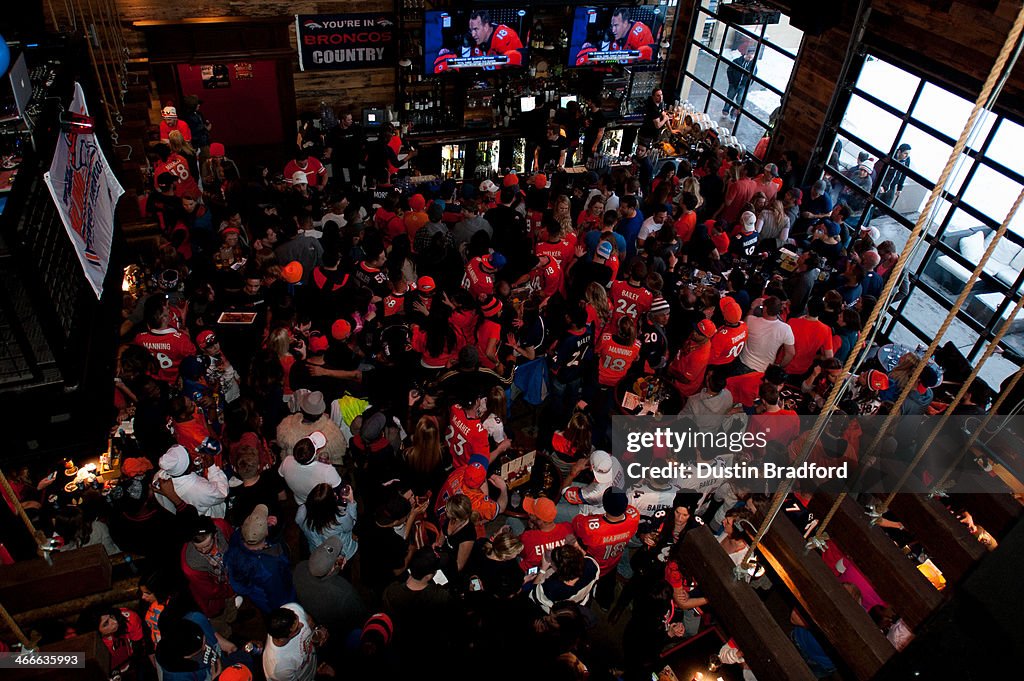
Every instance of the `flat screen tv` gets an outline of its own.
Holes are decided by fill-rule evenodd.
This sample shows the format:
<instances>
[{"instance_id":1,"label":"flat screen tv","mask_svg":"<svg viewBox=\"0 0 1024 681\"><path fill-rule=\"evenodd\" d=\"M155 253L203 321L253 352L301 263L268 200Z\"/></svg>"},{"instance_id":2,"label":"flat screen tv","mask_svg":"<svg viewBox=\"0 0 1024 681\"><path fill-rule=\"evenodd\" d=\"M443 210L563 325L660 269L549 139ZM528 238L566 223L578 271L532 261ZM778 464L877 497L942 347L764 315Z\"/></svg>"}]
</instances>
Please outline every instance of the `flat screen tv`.
<instances>
[{"instance_id":1,"label":"flat screen tv","mask_svg":"<svg viewBox=\"0 0 1024 681\"><path fill-rule=\"evenodd\" d=\"M529 49L530 13L524 8L482 8L426 12L424 39L425 68L426 74L439 74L477 70L493 70L509 68L521 68L529 65Z\"/></svg>"},{"instance_id":2,"label":"flat screen tv","mask_svg":"<svg viewBox=\"0 0 1024 681\"><path fill-rule=\"evenodd\" d=\"M659 47L664 29L665 7L653 5L626 7L606 7L584 6L575 8L569 48L568 65L572 67L599 67L620 64L657 63L659 56Z\"/></svg>"}]
</instances>

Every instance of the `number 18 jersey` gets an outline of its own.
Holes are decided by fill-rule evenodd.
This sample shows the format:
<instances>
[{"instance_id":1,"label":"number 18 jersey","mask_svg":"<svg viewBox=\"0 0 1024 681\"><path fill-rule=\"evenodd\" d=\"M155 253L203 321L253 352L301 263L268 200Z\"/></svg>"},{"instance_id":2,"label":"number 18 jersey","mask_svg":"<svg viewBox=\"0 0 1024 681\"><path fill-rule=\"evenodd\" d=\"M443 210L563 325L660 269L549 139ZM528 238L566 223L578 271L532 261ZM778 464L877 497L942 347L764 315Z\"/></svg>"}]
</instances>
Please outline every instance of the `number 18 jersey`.
<instances>
[{"instance_id":1,"label":"number 18 jersey","mask_svg":"<svg viewBox=\"0 0 1024 681\"><path fill-rule=\"evenodd\" d=\"M639 512L632 506L628 506L623 520L616 522L609 521L604 515L580 515L575 517L572 524L573 532L586 551L599 564L601 576L606 575L615 568L622 556L630 539L635 535L638 529L640 518Z\"/></svg>"}]
</instances>

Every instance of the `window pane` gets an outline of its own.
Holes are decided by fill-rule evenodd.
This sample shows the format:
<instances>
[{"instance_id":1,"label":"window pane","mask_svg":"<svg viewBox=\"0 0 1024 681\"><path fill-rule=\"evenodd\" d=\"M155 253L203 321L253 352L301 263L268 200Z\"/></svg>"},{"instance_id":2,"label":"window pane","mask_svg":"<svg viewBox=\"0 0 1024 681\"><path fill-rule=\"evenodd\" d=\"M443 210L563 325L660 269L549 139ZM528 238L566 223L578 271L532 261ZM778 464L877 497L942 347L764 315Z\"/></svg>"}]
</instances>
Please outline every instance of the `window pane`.
<instances>
[{"instance_id":1,"label":"window pane","mask_svg":"<svg viewBox=\"0 0 1024 681\"><path fill-rule=\"evenodd\" d=\"M958 138L968 119L973 103L931 83L926 83L922 89L921 95L914 108L912 116L916 119L948 135L954 139ZM994 122L994 116L989 116L982 123L982 137L978 138L979 142L984 139L984 135Z\"/></svg>"},{"instance_id":2,"label":"window pane","mask_svg":"<svg viewBox=\"0 0 1024 681\"><path fill-rule=\"evenodd\" d=\"M725 25L707 13L702 12L698 15L698 19L695 28L694 40L699 43L717 52L719 44L724 36L725 29Z\"/></svg>"},{"instance_id":3,"label":"window pane","mask_svg":"<svg viewBox=\"0 0 1024 681\"><path fill-rule=\"evenodd\" d=\"M687 67L687 71L691 73L706 83L710 83L714 74L714 69L718 59L710 53L702 49L696 48L691 51L690 58Z\"/></svg>"},{"instance_id":4,"label":"window pane","mask_svg":"<svg viewBox=\"0 0 1024 681\"><path fill-rule=\"evenodd\" d=\"M771 90L765 89L756 83L752 83L748 91L744 109L763 122L768 123L772 115L781 105L781 96Z\"/></svg>"},{"instance_id":5,"label":"window pane","mask_svg":"<svg viewBox=\"0 0 1024 681\"><path fill-rule=\"evenodd\" d=\"M900 120L891 114L858 96L853 95L840 126L861 138L873 146L878 150L887 153L891 150L901 124Z\"/></svg>"},{"instance_id":6,"label":"window pane","mask_svg":"<svg viewBox=\"0 0 1024 681\"><path fill-rule=\"evenodd\" d=\"M909 160L909 167L929 180L934 184L938 179L953 148L919 128L911 125L906 128L899 141L900 144L909 144L911 148ZM932 187L926 188L929 192Z\"/></svg>"},{"instance_id":7,"label":"window pane","mask_svg":"<svg viewBox=\"0 0 1024 681\"><path fill-rule=\"evenodd\" d=\"M739 124L735 134L739 141L744 147L746 151L753 151L758 142L764 135L766 129L757 122L746 115L742 115L739 120Z\"/></svg>"},{"instance_id":8,"label":"window pane","mask_svg":"<svg viewBox=\"0 0 1024 681\"><path fill-rule=\"evenodd\" d=\"M916 335L907 327L902 324L897 322L889 334L889 339L894 343L910 348L914 348L926 339Z\"/></svg>"},{"instance_id":9,"label":"window pane","mask_svg":"<svg viewBox=\"0 0 1024 681\"><path fill-rule=\"evenodd\" d=\"M997 352L990 357L982 367L979 373L979 378L992 388L998 392L1000 384L1007 378L1018 370L1018 366L1003 357ZM1020 353L1024 354L1024 333L1008 333L1003 340L1004 344Z\"/></svg>"},{"instance_id":10,"label":"window pane","mask_svg":"<svg viewBox=\"0 0 1024 681\"><path fill-rule=\"evenodd\" d=\"M758 77L781 92L785 91L790 80L794 64L794 60L790 57L763 44L759 52L758 68L757 73Z\"/></svg>"},{"instance_id":11,"label":"window pane","mask_svg":"<svg viewBox=\"0 0 1024 681\"><path fill-rule=\"evenodd\" d=\"M868 56L864 64L856 85L857 88L871 94L904 113L910 105L920 79L895 66L873 56Z\"/></svg>"},{"instance_id":12,"label":"window pane","mask_svg":"<svg viewBox=\"0 0 1024 681\"><path fill-rule=\"evenodd\" d=\"M684 78L683 86L680 97L681 101L689 101L694 107L695 111L705 112L707 101L707 89L695 81L690 76Z\"/></svg>"},{"instance_id":13,"label":"window pane","mask_svg":"<svg viewBox=\"0 0 1024 681\"><path fill-rule=\"evenodd\" d=\"M986 152L987 156L998 163L1024 176L1024 156L1020 153L1024 146L1024 127L1006 119L1002 119L994 137Z\"/></svg>"},{"instance_id":14,"label":"window pane","mask_svg":"<svg viewBox=\"0 0 1024 681\"><path fill-rule=\"evenodd\" d=\"M1021 185L995 170L986 164L980 164L976 170L963 196L963 201L999 224L1005 217L1021 190ZM1015 219L1015 224L1019 226L1024 222Z\"/></svg>"}]
</instances>

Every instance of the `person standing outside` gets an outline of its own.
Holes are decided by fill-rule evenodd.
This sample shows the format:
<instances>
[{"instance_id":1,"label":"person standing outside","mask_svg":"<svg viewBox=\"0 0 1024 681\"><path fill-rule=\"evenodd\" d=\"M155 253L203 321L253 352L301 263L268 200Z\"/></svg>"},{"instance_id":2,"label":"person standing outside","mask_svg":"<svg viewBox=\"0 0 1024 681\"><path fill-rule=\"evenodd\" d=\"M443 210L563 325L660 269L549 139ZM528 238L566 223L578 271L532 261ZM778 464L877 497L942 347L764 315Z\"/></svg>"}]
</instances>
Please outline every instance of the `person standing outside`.
<instances>
[{"instance_id":1,"label":"person standing outside","mask_svg":"<svg viewBox=\"0 0 1024 681\"><path fill-rule=\"evenodd\" d=\"M894 205L902 193L907 176L906 171L910 166L910 157L911 145L903 143L898 146L892 161L885 170L880 183L879 198L890 206ZM879 172L876 165L876 174Z\"/></svg>"},{"instance_id":2,"label":"person standing outside","mask_svg":"<svg viewBox=\"0 0 1024 681\"><path fill-rule=\"evenodd\" d=\"M727 100L722 111L722 117L736 118L743 103L752 77L756 74L757 68L755 63L757 51L756 44L748 44L744 49L741 55L733 60L727 69L727 77L728 83ZM730 102L735 102L740 106L733 106Z\"/></svg>"}]
</instances>

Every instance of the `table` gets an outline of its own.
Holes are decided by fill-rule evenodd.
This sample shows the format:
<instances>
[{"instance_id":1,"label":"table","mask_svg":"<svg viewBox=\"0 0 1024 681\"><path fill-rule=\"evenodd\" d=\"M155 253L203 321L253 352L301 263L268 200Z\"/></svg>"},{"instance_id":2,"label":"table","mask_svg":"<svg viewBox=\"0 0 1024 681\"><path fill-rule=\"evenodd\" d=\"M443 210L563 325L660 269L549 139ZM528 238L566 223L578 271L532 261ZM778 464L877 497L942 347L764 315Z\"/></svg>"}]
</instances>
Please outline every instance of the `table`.
<instances>
[{"instance_id":1,"label":"table","mask_svg":"<svg viewBox=\"0 0 1024 681\"><path fill-rule=\"evenodd\" d=\"M663 663L671 667L680 681L692 681L696 678L702 678L702 681L742 681L742 665L721 665L714 671L709 671L709 660L718 653L726 640L717 626L712 626L700 632L695 636L681 641L678 645L663 652L659 666ZM698 672L703 677L697 677Z\"/></svg>"},{"instance_id":2,"label":"table","mask_svg":"<svg viewBox=\"0 0 1024 681\"><path fill-rule=\"evenodd\" d=\"M663 378L661 379L662 388L667 396L658 404L657 414L673 415L678 414L683 405L684 400L678 389L669 381ZM628 377L615 387L616 410L622 415L638 415L642 409L642 404L630 409L622 405L627 392L635 395L634 384L637 378Z\"/></svg>"},{"instance_id":3,"label":"table","mask_svg":"<svg viewBox=\"0 0 1024 681\"><path fill-rule=\"evenodd\" d=\"M509 488L509 501L504 514L514 517L523 518L527 515L522 508L522 498L526 496L537 497L546 497L557 503L562 487L562 476L547 454L537 451L528 478L522 478ZM489 466L488 474L500 474L503 465L527 454L525 450L513 448L499 455ZM489 494L492 499L498 499L498 490L488 483Z\"/></svg>"}]
</instances>

